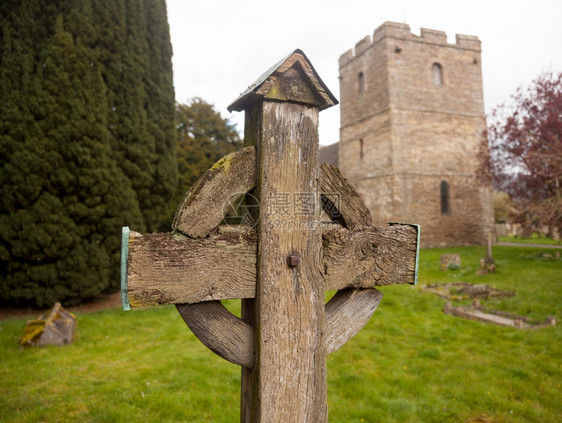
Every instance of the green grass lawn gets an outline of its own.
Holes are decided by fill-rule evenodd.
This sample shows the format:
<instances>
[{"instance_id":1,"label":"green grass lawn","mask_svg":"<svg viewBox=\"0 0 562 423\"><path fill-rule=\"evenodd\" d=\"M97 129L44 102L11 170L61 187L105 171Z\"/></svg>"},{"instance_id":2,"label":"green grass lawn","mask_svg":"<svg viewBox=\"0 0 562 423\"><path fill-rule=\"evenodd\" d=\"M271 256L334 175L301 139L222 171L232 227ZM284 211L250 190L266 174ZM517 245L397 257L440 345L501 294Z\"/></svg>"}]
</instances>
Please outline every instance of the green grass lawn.
<instances>
[{"instance_id":1,"label":"green grass lawn","mask_svg":"<svg viewBox=\"0 0 562 423\"><path fill-rule=\"evenodd\" d=\"M468 422L481 417L486 422L558 422L562 413L562 326L526 331L460 319L443 313L443 299L410 286L390 286L382 289L385 295L379 308L365 328L351 341L328 358L328 393L330 422ZM69 346L19 350L18 341L25 324L25 319L0 320L0 422L116 422L143 421L234 422L239 420L239 368L217 357L200 343L188 329L174 308L166 306L125 312L118 309L79 315L75 343ZM524 247L494 247L497 273L485 276L475 275L483 249L474 247L422 250L420 265L420 284L462 281L487 284L516 292L513 298L484 301L483 305L541 319L554 314L559 320L562 300L562 261L554 256L555 251ZM462 266L458 271L439 271L439 255L452 252L461 254Z\"/></svg>"}]
</instances>

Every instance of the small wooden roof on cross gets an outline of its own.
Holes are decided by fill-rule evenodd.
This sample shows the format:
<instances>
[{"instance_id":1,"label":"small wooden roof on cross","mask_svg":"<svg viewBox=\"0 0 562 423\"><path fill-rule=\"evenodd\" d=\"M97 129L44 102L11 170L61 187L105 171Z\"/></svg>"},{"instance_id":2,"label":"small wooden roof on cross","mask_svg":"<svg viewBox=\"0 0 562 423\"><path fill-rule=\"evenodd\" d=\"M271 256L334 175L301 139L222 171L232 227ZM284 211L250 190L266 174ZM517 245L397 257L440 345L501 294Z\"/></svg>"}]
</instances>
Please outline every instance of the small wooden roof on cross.
<instances>
[{"instance_id":1,"label":"small wooden roof on cross","mask_svg":"<svg viewBox=\"0 0 562 423\"><path fill-rule=\"evenodd\" d=\"M339 103L323 82L302 50L297 49L284 58L267 71L251 85L228 107L228 111L243 111L252 103L261 98L274 100L295 102L315 106L323 110Z\"/></svg>"}]
</instances>

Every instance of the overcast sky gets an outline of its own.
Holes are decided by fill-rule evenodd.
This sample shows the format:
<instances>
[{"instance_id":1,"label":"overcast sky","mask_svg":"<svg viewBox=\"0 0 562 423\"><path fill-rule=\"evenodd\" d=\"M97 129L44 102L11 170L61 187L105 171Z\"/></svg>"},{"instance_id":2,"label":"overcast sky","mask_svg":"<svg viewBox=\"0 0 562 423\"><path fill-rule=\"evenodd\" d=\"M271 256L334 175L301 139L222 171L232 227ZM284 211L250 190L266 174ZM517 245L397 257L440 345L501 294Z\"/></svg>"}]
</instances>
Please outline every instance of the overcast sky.
<instances>
[{"instance_id":1,"label":"overcast sky","mask_svg":"<svg viewBox=\"0 0 562 423\"><path fill-rule=\"evenodd\" d=\"M177 102L184 103L197 96L214 105L216 110L236 124L239 131L243 131L243 113L229 113L225 108L266 70L296 48L302 49L333 94L339 99L338 57L386 21L407 23L414 34L419 35L421 27L445 31L453 44L457 33L478 36L482 42L484 93L486 113L502 102L506 102L519 86L528 84L543 71L562 71L562 0L473 0L467 1L443 0L337 0L310 1L302 0L268 1L249 0L167 0L169 24L173 49L174 82ZM326 145L339 140L339 105L320 113L320 143Z\"/></svg>"}]
</instances>

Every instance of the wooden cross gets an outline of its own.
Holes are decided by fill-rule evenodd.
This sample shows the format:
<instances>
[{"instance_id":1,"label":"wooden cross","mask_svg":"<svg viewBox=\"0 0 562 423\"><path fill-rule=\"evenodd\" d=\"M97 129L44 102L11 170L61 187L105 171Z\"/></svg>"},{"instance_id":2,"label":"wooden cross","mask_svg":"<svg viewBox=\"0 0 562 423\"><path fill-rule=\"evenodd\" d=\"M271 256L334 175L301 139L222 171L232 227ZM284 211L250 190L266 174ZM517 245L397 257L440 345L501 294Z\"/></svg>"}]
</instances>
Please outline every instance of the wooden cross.
<instances>
[{"instance_id":1,"label":"wooden cross","mask_svg":"<svg viewBox=\"0 0 562 423\"><path fill-rule=\"evenodd\" d=\"M141 235L124 228L122 274L124 308L173 303L193 333L210 349L227 360L242 366L241 422L327 422L327 379L326 356L343 345L365 325L376 309L383 295L374 286L416 282L419 226L395 224L387 227L372 227L370 213L356 192L336 167L325 164L318 166L318 112L337 103L302 51L296 50L268 71L230 106L229 110L245 110L245 148L226 156L205 173L188 192L178 208L171 233ZM231 200L252 193L249 203L254 227L221 225ZM220 302L225 299L242 299L242 318L235 317ZM338 291L325 305L325 291ZM322 209L331 219L321 222Z\"/></svg>"}]
</instances>

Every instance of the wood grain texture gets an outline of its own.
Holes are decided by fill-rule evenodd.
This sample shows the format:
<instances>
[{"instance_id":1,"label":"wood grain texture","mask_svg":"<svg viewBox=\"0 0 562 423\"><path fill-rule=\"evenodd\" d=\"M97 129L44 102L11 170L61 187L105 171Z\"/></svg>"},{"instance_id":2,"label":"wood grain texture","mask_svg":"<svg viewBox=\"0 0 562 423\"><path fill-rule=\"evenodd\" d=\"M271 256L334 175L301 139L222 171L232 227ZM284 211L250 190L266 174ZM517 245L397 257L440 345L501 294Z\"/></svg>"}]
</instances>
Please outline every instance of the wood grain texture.
<instances>
[{"instance_id":1,"label":"wood grain texture","mask_svg":"<svg viewBox=\"0 0 562 423\"><path fill-rule=\"evenodd\" d=\"M320 79L311 64L302 51L296 51L288 57L260 87L256 90L256 94L263 96L262 98L287 102L294 102L317 107L322 110L338 103Z\"/></svg>"},{"instance_id":2,"label":"wood grain texture","mask_svg":"<svg viewBox=\"0 0 562 423\"><path fill-rule=\"evenodd\" d=\"M380 235L378 228L370 228L373 218L356 191L343 176L338 168L324 163L320 168L320 179L323 207L330 217L352 231L367 229L366 233L374 235L372 239L364 238L355 246L352 241L358 234L352 232L348 234L338 231L324 234L324 243L333 246L334 250L325 252L325 258L332 258L333 267L325 267L326 287L336 281L362 287L364 283L385 284L384 276L394 275L398 269L393 265L392 248L385 247L381 241L393 238ZM326 340L327 353L335 351L346 343L367 323L382 299L382 294L374 289L360 289L356 288L338 291L326 306L327 331ZM413 266L415 276L415 254L405 261ZM385 256L382 261L375 258L379 252ZM390 278L394 280L402 280L399 278ZM384 228L385 232L391 228Z\"/></svg>"},{"instance_id":3,"label":"wood grain texture","mask_svg":"<svg viewBox=\"0 0 562 423\"><path fill-rule=\"evenodd\" d=\"M136 307L160 304L175 304L192 303L216 299L251 298L255 296L256 258L256 236L254 231L223 227L206 238L196 239L170 233L141 235L133 232L129 240L128 275L128 293L131 306Z\"/></svg>"},{"instance_id":4,"label":"wood grain texture","mask_svg":"<svg viewBox=\"0 0 562 423\"><path fill-rule=\"evenodd\" d=\"M173 229L191 237L204 237L221 223L230 204L236 203L237 199L254 187L256 179L255 170L255 149L251 147L231 153L220 160L210 169L201 176L187 193L177 209L172 226Z\"/></svg>"},{"instance_id":5,"label":"wood grain texture","mask_svg":"<svg viewBox=\"0 0 562 423\"><path fill-rule=\"evenodd\" d=\"M334 352L346 343L362 329L369 320L377 308L382 298L383 294L375 289L346 289L338 291L326 305L326 328L327 332L326 343L326 349L328 354Z\"/></svg>"},{"instance_id":6,"label":"wood grain texture","mask_svg":"<svg viewBox=\"0 0 562 423\"><path fill-rule=\"evenodd\" d=\"M317 183L318 109L291 103L263 102L262 135L258 145L258 191L260 203L260 218L258 232L258 279L256 293L256 317L255 328L256 356L254 390L260 393L252 398L252 420L260 422L327 422L327 381L325 339L324 292L322 276L322 245L321 232L313 229L313 222L318 220L320 212ZM312 209L307 212L300 209L301 204L295 195L312 197ZM301 265L292 268L287 265L286 259L293 251L301 256ZM280 221L291 221L297 230L290 231ZM290 212L284 207L278 207L280 199L284 202L289 199Z\"/></svg>"},{"instance_id":7,"label":"wood grain texture","mask_svg":"<svg viewBox=\"0 0 562 423\"><path fill-rule=\"evenodd\" d=\"M225 215L225 205L236 202L235 194L241 195L256 187L256 153L255 146L249 145L242 150L229 154L214 165L211 169L201 176L187 193L178 208L174 220L172 228L192 237L201 237L205 236L219 225ZM323 209L334 221L351 230L356 230L371 226L372 220L370 213L356 191L336 166L324 163L320 168L319 178Z\"/></svg>"},{"instance_id":8,"label":"wood grain texture","mask_svg":"<svg viewBox=\"0 0 562 423\"><path fill-rule=\"evenodd\" d=\"M297 49L274 65L252 84L227 108L230 112L234 110L239 111L247 110L264 99L295 102L317 107L322 110L337 104L337 100L322 81L302 50Z\"/></svg>"},{"instance_id":9,"label":"wood grain texture","mask_svg":"<svg viewBox=\"0 0 562 423\"><path fill-rule=\"evenodd\" d=\"M394 225L387 227L369 227L363 230L351 231L343 228L324 232L323 237L324 246L323 253L325 284L325 290L334 290L352 287L361 288L369 288L392 284L414 284L416 274L417 232L415 228L408 225Z\"/></svg>"},{"instance_id":10,"label":"wood grain texture","mask_svg":"<svg viewBox=\"0 0 562 423\"><path fill-rule=\"evenodd\" d=\"M240 415L240 423L251 423L252 419L253 398L260 394L257 391L257 371L252 368L241 367ZM248 148L252 148L254 152L254 164L257 169L257 157L255 148L261 136L262 121L261 104L255 102L245 113L244 138L244 146ZM254 328L255 326L255 314L256 308L255 299L241 299L241 318ZM259 208L252 207L247 209L250 217L253 221L259 221ZM246 197L246 202L251 203L255 201L259 195L254 187L250 192L251 196ZM252 343L255 352L256 345L254 333L252 336ZM256 260L257 258L257 244L256 246ZM257 263L254 268L257 270ZM256 387L256 391L254 393L254 387Z\"/></svg>"},{"instance_id":11,"label":"wood grain texture","mask_svg":"<svg viewBox=\"0 0 562 423\"><path fill-rule=\"evenodd\" d=\"M132 308L160 304L178 304L237 298L246 299L255 298L257 271L257 236L254 230L222 226L205 238L197 239L170 234L152 234L142 235L132 232L130 239L128 266L128 292ZM368 288L392 284L415 283L416 229L407 225L396 225L383 228L373 227L358 231L350 231L344 228L323 231L322 275L325 279L324 290L333 290L349 288Z\"/></svg>"},{"instance_id":12,"label":"wood grain texture","mask_svg":"<svg viewBox=\"0 0 562 423\"><path fill-rule=\"evenodd\" d=\"M231 362L251 370L254 365L254 343L253 326L233 315L217 300L203 303L178 305L177 309L186 323L201 342L218 355ZM353 337L366 324L377 308L383 296L381 292L374 289L345 289L337 292L334 296L326 305L326 354L332 353L341 347ZM345 307L350 303L354 307ZM251 404L246 404L246 409Z\"/></svg>"},{"instance_id":13,"label":"wood grain texture","mask_svg":"<svg viewBox=\"0 0 562 423\"><path fill-rule=\"evenodd\" d=\"M323 207L327 214L335 221L351 231L363 229L372 225L372 218L370 212L354 188L342 174L338 167L325 163L320 166L320 191L322 195Z\"/></svg>"},{"instance_id":14,"label":"wood grain texture","mask_svg":"<svg viewBox=\"0 0 562 423\"><path fill-rule=\"evenodd\" d=\"M252 414L253 382L256 374L253 367L254 363L253 362L251 368L243 366L241 370L240 410L240 423L251 423ZM255 338L254 334L255 316L255 299L241 299L241 317L252 329L251 339L249 341L254 353L253 357L255 361Z\"/></svg>"},{"instance_id":15,"label":"wood grain texture","mask_svg":"<svg viewBox=\"0 0 562 423\"><path fill-rule=\"evenodd\" d=\"M247 368L253 367L254 361L253 338L253 328L247 323L234 315L224 307L220 301L211 301L202 303L177 305L178 311L186 323L198 339L211 350L228 361Z\"/></svg>"}]
</instances>

